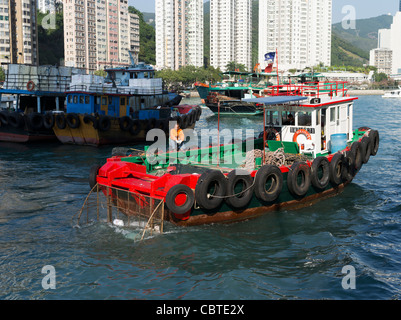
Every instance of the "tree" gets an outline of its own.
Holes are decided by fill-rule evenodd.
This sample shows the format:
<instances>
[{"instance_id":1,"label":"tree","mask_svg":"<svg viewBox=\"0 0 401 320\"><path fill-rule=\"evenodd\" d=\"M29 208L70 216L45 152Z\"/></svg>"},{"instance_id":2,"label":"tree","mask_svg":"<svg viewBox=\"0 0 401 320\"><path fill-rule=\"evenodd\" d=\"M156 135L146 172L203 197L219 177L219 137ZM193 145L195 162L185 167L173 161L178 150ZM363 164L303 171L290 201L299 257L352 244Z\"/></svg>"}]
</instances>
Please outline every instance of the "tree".
<instances>
[{"instance_id":1,"label":"tree","mask_svg":"<svg viewBox=\"0 0 401 320\"><path fill-rule=\"evenodd\" d=\"M384 73L375 73L374 76L375 82L379 82L386 81L388 80L388 76Z\"/></svg>"},{"instance_id":2,"label":"tree","mask_svg":"<svg viewBox=\"0 0 401 320\"><path fill-rule=\"evenodd\" d=\"M237 63L234 61L230 61L226 66L226 70L229 71L235 71L246 72L246 66L243 64Z\"/></svg>"}]
</instances>

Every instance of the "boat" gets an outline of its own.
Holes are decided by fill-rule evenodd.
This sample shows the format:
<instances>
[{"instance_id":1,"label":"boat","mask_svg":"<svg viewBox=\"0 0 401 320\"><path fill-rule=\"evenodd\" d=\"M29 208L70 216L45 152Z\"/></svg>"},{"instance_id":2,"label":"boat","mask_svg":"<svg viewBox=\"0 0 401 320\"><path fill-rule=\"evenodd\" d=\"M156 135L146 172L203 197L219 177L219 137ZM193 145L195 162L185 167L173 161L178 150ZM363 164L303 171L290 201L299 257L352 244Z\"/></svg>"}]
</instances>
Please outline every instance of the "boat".
<instances>
[{"instance_id":1,"label":"boat","mask_svg":"<svg viewBox=\"0 0 401 320\"><path fill-rule=\"evenodd\" d=\"M70 84L72 76L76 74L82 74L83 71L75 68L52 66L35 66L15 64L8 64L6 72L6 77L5 81L0 89L0 100L1 104L0 113L0 141L14 142L19 143L58 141L52 128L45 125L43 115L46 112L63 110L66 98L66 91Z\"/></svg>"},{"instance_id":2,"label":"boat","mask_svg":"<svg viewBox=\"0 0 401 320\"><path fill-rule=\"evenodd\" d=\"M382 98L401 98L401 86L398 86L398 89L391 90L387 91L385 91L384 96L383 94Z\"/></svg>"},{"instance_id":3,"label":"boat","mask_svg":"<svg viewBox=\"0 0 401 320\"><path fill-rule=\"evenodd\" d=\"M247 101L263 105L263 119L260 133L256 132L254 139L208 146L197 146L190 150L153 153L146 148L143 152L134 151L112 156L102 165L92 165L89 176L89 184L92 190L105 197L108 205L108 221L112 221L112 205L129 218L141 216L151 219L156 210L162 210L162 214L158 216L161 221L178 226L192 226L219 223L230 223L257 217L272 211L309 206L319 200L340 194L371 157L377 154L379 147L379 131L367 127L353 128L353 103L358 98L336 95L336 90L327 91L326 85L316 91L290 96L279 95L261 98L254 98Z\"/></svg>"},{"instance_id":4,"label":"boat","mask_svg":"<svg viewBox=\"0 0 401 320\"><path fill-rule=\"evenodd\" d=\"M225 76L229 75L229 79L219 83L213 84L195 83L195 86L203 103L216 115L246 116L263 115L263 106L255 102L250 102L249 99L280 95L296 95L317 92L317 88L319 88L320 93L331 92L337 96L339 95L346 96L348 91L341 81L325 81L320 73L303 73L296 75L284 77L280 80L274 80L283 84L273 85L270 80L277 77L277 73L256 72L255 69L253 73L233 71L226 72L221 75Z\"/></svg>"},{"instance_id":5,"label":"boat","mask_svg":"<svg viewBox=\"0 0 401 320\"><path fill-rule=\"evenodd\" d=\"M93 75L81 75L73 76L70 87L67 91L66 112L55 112L45 115L47 123L53 127L54 132L58 139L64 144L87 145L92 146L146 142L146 135L149 130L156 128L168 132L170 120L179 121L183 128L192 128L200 117L201 109L196 105L180 105L182 96L164 91L161 78L155 78L155 70L150 66L143 63L133 64L129 67L125 67L106 69L107 74L105 78Z\"/></svg>"}]
</instances>

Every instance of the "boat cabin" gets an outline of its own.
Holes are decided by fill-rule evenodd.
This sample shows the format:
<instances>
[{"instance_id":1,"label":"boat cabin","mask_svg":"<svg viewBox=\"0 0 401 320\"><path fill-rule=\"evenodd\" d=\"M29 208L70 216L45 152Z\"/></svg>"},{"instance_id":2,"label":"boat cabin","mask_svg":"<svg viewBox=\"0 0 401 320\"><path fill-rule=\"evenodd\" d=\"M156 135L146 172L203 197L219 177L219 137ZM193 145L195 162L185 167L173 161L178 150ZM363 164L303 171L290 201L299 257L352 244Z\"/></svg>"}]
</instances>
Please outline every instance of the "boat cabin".
<instances>
[{"instance_id":1,"label":"boat cabin","mask_svg":"<svg viewBox=\"0 0 401 320\"><path fill-rule=\"evenodd\" d=\"M353 137L353 101L358 98L345 97L326 99L297 96L276 96L254 99L247 99L246 102L256 102L264 105L264 116L265 134L266 140L273 140L283 142L277 144L284 146L295 146L299 153L309 154L315 157L319 155L337 152L335 138L341 136L345 142L351 141Z\"/></svg>"},{"instance_id":2,"label":"boat cabin","mask_svg":"<svg viewBox=\"0 0 401 320\"><path fill-rule=\"evenodd\" d=\"M119 94L106 94L102 95L98 94L83 92L67 92L67 113L75 113L84 114L82 113L92 114L97 113L101 115L107 115L113 117L119 117L128 116L130 108L129 105L129 95Z\"/></svg>"}]
</instances>

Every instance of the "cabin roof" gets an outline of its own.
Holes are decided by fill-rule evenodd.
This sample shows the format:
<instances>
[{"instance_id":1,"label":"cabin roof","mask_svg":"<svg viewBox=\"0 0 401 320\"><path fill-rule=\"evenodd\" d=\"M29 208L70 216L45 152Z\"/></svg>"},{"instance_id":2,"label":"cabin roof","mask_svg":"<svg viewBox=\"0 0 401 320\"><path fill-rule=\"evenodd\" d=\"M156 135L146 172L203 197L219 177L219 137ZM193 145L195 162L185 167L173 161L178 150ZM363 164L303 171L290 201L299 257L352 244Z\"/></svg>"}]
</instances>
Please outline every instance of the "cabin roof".
<instances>
[{"instance_id":1,"label":"cabin roof","mask_svg":"<svg viewBox=\"0 0 401 320\"><path fill-rule=\"evenodd\" d=\"M242 101L267 105L271 105L282 104L292 102L297 102L307 100L307 97L295 96L272 96L270 97L255 98L247 99L243 99Z\"/></svg>"}]
</instances>

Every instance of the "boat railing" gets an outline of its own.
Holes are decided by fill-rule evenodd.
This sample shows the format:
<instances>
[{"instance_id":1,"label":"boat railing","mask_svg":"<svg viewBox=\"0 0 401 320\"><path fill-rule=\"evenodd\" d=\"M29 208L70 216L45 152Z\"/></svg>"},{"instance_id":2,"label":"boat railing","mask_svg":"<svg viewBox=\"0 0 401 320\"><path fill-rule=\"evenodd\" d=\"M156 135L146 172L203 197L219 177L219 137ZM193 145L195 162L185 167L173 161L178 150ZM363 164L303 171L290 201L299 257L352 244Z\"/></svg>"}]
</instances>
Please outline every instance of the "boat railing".
<instances>
[{"instance_id":1,"label":"boat railing","mask_svg":"<svg viewBox=\"0 0 401 320\"><path fill-rule=\"evenodd\" d=\"M309 82L300 84L298 83L292 84L278 85L270 86L265 89L265 93L266 93L272 96L290 95L291 96L303 96L320 98L326 96L330 97L332 99L339 96L345 97L347 94L346 82L342 81L335 81L333 82Z\"/></svg>"},{"instance_id":2,"label":"boat railing","mask_svg":"<svg viewBox=\"0 0 401 320\"><path fill-rule=\"evenodd\" d=\"M71 76L50 75L46 75L14 74L9 74L3 84L3 89L8 90L14 90L36 92L36 91L57 92L63 92L67 91L71 81Z\"/></svg>"},{"instance_id":3,"label":"boat railing","mask_svg":"<svg viewBox=\"0 0 401 320\"><path fill-rule=\"evenodd\" d=\"M107 86L99 84L79 84L77 85L73 85L68 88L68 91L73 92L79 91L86 92L101 94L114 94L135 95L151 95L162 94L163 92L162 88L154 88L132 87L119 87Z\"/></svg>"}]
</instances>

